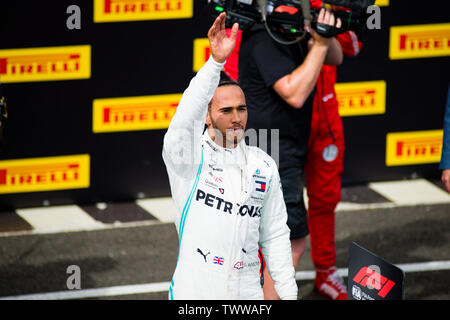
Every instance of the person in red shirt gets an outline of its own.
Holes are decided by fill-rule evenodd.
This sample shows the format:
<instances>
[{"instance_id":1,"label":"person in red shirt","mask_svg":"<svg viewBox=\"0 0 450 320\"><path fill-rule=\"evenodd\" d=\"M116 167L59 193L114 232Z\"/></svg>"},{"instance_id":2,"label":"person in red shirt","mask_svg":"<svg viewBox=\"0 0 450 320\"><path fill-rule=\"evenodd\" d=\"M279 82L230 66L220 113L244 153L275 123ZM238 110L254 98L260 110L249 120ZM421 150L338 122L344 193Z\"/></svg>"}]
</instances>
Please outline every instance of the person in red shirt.
<instances>
[{"instance_id":1,"label":"person in red shirt","mask_svg":"<svg viewBox=\"0 0 450 320\"><path fill-rule=\"evenodd\" d=\"M237 36L236 40L236 44L231 54L228 56L227 61L224 67L224 70L227 75L233 80L237 82L238 80L238 68L239 54L240 46L242 38L242 30L239 30ZM226 30L227 36L230 36L231 32L231 28L227 28Z\"/></svg>"},{"instance_id":2,"label":"person in red shirt","mask_svg":"<svg viewBox=\"0 0 450 320\"><path fill-rule=\"evenodd\" d=\"M315 287L319 293L334 300L347 300L346 288L336 270L335 264L336 260L335 237L335 209L341 198L341 176L344 168L343 164L345 146L343 125L338 110L338 103L334 86L336 82L337 75L335 66L323 65L317 83L313 106L312 119L305 172L308 200L308 226L310 233L311 256L316 270ZM361 44L352 30L336 36L346 56L355 56L360 52Z\"/></svg>"}]
</instances>

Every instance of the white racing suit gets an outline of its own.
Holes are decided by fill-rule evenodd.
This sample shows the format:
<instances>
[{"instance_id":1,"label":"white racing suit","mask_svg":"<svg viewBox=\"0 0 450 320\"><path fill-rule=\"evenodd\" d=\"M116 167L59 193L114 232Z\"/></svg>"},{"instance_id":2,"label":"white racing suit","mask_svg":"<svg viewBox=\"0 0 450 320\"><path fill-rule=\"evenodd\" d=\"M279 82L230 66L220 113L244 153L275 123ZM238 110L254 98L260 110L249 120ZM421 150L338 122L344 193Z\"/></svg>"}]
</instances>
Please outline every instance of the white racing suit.
<instances>
[{"instance_id":1,"label":"white racing suit","mask_svg":"<svg viewBox=\"0 0 450 320\"><path fill-rule=\"evenodd\" d=\"M218 63L211 57L191 81L189 86L184 93L164 139L163 150L163 158L167 169L175 211L175 223L179 238L178 260L169 290L169 299L263 299L263 293L260 282L260 265L257 246L261 247L271 276L275 283L275 288L281 299L297 299L297 288L292 260L289 236L290 232L286 223L287 215L276 164L272 158L258 148L245 145L244 139L233 149L222 148L212 141L207 131L203 132L208 105L213 96L218 84L223 64Z\"/></svg>"}]
</instances>

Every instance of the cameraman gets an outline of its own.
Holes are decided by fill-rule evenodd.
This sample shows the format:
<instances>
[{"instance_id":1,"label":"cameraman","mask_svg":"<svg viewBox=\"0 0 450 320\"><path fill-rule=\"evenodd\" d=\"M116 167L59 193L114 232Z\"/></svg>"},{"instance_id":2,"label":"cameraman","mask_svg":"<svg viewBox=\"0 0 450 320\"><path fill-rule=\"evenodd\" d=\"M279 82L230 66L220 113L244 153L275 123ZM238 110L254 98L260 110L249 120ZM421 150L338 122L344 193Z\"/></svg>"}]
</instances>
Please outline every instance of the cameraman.
<instances>
[{"instance_id":1,"label":"cameraman","mask_svg":"<svg viewBox=\"0 0 450 320\"><path fill-rule=\"evenodd\" d=\"M311 37L312 45L308 51L307 37L298 43L291 45L282 45L271 38L263 27L255 27L243 33L239 56L239 82L246 94L249 119L247 128L260 129L279 129L279 170L283 192L288 214L288 219L287 223L291 231L290 235L294 269L296 267L306 247L306 238L308 234L307 215L303 199L304 168L310 128L314 88L323 64L334 65L339 65L343 59L342 50L336 38L326 38L321 36L313 30L308 30ZM340 27L342 22L336 19L330 10L322 8L319 13L318 23ZM265 298L277 299L278 297L267 276L264 288ZM267 141L268 153L271 154L271 142Z\"/></svg>"}]
</instances>

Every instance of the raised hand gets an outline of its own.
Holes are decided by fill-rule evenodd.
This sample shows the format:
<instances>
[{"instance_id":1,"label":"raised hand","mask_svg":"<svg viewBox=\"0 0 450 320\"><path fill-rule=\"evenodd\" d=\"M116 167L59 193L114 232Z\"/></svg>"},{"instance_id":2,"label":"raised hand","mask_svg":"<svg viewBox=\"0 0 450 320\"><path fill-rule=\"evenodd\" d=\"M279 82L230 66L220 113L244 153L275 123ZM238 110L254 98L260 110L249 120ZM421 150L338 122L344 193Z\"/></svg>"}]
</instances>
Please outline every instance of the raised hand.
<instances>
[{"instance_id":1,"label":"raised hand","mask_svg":"<svg viewBox=\"0 0 450 320\"><path fill-rule=\"evenodd\" d=\"M216 19L211 27L208 32L208 38L210 43L211 53L213 58L216 62L223 63L231 53L233 51L236 41L239 26L238 23L234 23L229 37L227 36L225 27L226 13L222 12Z\"/></svg>"},{"instance_id":2,"label":"raised hand","mask_svg":"<svg viewBox=\"0 0 450 320\"><path fill-rule=\"evenodd\" d=\"M319 24L331 26L333 27L340 28L342 24L342 22L339 17L336 19L333 13L330 9L321 8L320 12L319 13L317 23ZM332 37L325 37L320 35L319 33L312 29L308 30L311 34L314 41L316 41L320 44L328 46L330 45L332 41Z\"/></svg>"}]
</instances>

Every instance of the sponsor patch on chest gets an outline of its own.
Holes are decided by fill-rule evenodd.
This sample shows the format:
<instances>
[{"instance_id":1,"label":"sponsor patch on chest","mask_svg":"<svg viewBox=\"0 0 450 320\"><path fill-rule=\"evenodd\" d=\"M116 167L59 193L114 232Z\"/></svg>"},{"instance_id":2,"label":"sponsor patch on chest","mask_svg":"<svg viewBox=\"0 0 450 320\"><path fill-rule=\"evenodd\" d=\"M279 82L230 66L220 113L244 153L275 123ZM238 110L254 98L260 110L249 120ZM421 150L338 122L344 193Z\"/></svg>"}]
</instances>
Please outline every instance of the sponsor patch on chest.
<instances>
[{"instance_id":1,"label":"sponsor patch on chest","mask_svg":"<svg viewBox=\"0 0 450 320\"><path fill-rule=\"evenodd\" d=\"M213 208L221 212L232 214L234 212L239 215L243 217L247 215L253 218L261 216L261 208L262 207L248 204L240 205L242 204L233 203L222 198L206 192L198 188L196 195L196 200L202 203L206 206Z\"/></svg>"}]
</instances>

